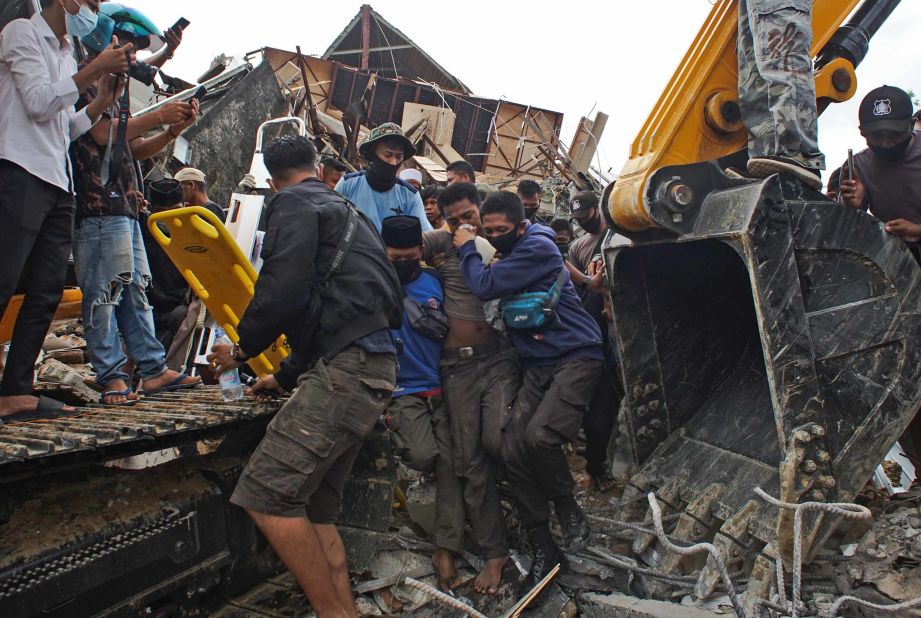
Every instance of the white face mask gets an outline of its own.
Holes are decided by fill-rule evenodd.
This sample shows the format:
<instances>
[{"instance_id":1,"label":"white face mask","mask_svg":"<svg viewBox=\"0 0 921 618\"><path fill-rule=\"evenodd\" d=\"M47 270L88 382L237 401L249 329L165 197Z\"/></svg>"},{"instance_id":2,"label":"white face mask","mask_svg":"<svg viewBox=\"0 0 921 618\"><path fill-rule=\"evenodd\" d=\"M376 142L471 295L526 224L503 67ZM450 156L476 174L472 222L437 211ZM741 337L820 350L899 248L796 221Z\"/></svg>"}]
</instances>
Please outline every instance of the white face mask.
<instances>
[{"instance_id":1,"label":"white face mask","mask_svg":"<svg viewBox=\"0 0 921 618\"><path fill-rule=\"evenodd\" d=\"M71 14L65 7L65 21L67 33L73 37L81 38L93 32L97 24L98 16L87 6L79 3L79 9L76 15Z\"/></svg>"}]
</instances>

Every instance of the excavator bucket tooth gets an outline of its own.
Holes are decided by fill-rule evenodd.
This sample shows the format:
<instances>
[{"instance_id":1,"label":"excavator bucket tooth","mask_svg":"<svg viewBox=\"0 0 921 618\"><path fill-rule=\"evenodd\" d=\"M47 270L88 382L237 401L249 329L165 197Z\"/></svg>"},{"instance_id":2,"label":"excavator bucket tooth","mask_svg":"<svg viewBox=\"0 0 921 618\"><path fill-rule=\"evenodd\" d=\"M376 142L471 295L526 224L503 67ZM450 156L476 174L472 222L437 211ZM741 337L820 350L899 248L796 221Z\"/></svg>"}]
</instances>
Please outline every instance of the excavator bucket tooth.
<instances>
[{"instance_id":1,"label":"excavator bucket tooth","mask_svg":"<svg viewBox=\"0 0 921 618\"><path fill-rule=\"evenodd\" d=\"M619 441L620 458L632 461L638 475L659 488L681 471L688 472L681 499L692 501L715 482L726 486L715 510L724 521L747 504L756 485L771 494L818 500L851 500L860 490L921 406L921 269L901 240L885 232L879 221L865 213L833 203L786 177L774 176L762 181L728 182L703 194L682 220L694 222L685 233L667 238L660 234L632 240L613 234L604 246L613 303L613 314L627 395L623 423L628 437ZM776 511L761 504L751 518L752 534L766 543L775 539ZM787 457L790 445L798 445L793 457ZM787 473L781 483L782 463Z\"/></svg>"}]
</instances>

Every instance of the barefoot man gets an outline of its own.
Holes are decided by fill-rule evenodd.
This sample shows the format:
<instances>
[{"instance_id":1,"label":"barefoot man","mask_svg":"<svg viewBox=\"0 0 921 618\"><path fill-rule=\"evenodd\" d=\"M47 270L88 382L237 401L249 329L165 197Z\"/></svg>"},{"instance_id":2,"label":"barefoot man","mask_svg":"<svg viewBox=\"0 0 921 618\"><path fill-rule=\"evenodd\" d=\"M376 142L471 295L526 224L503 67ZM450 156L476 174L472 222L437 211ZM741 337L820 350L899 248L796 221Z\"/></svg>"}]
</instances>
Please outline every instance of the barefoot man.
<instances>
[{"instance_id":1,"label":"barefoot man","mask_svg":"<svg viewBox=\"0 0 921 618\"><path fill-rule=\"evenodd\" d=\"M461 275L458 254L453 241L454 234L461 225L468 226L481 236L483 232L479 216L480 196L472 183L458 183L448 187L439 197L439 207L450 229L424 233L423 238L426 259L437 264L444 280L445 292L444 309L449 318L449 330L443 346L441 365L442 387L452 431L456 474L462 479L464 500L475 538L487 562L475 582L476 591L495 595L503 568L509 557L495 471L500 454L502 420L507 414L518 387L518 362L515 352L486 321L482 303L470 292ZM479 238L477 246L486 262L492 259L494 251L485 239ZM439 566L440 575L444 574L447 563Z\"/></svg>"}]
</instances>

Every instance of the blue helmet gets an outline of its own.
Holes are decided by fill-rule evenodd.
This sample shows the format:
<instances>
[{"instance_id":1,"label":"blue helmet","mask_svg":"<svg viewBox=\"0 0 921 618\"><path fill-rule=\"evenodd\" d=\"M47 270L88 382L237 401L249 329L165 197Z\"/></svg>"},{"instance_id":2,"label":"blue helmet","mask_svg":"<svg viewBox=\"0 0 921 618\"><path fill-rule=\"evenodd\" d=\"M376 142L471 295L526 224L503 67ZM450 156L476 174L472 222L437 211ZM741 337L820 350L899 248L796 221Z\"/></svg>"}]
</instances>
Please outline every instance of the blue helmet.
<instances>
[{"instance_id":1,"label":"blue helmet","mask_svg":"<svg viewBox=\"0 0 921 618\"><path fill-rule=\"evenodd\" d=\"M149 18L136 9L121 4L110 2L104 2L100 6L96 28L89 34L82 38L83 44L97 53L102 51L110 45L113 35L118 37L122 43L134 43L136 49L147 49L152 52L158 51L165 43L162 33Z\"/></svg>"}]
</instances>

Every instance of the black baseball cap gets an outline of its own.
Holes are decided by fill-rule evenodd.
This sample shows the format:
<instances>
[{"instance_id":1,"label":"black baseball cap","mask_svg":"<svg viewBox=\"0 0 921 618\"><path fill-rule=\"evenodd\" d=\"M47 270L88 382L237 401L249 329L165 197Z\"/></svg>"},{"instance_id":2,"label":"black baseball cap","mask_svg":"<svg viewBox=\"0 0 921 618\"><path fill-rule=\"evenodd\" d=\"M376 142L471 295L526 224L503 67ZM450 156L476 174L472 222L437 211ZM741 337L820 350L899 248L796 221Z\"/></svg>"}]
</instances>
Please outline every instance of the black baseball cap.
<instances>
[{"instance_id":1,"label":"black baseball cap","mask_svg":"<svg viewBox=\"0 0 921 618\"><path fill-rule=\"evenodd\" d=\"M576 219L583 218L590 209L597 208L599 204L599 200L596 194L592 191L582 191L575 194L570 201L570 208L572 217Z\"/></svg>"},{"instance_id":2,"label":"black baseball cap","mask_svg":"<svg viewBox=\"0 0 921 618\"><path fill-rule=\"evenodd\" d=\"M865 96L860 105L859 112L859 121L861 133L865 134L879 131L906 131L913 123L913 104L908 94L900 88L885 85L873 90Z\"/></svg>"}]
</instances>

